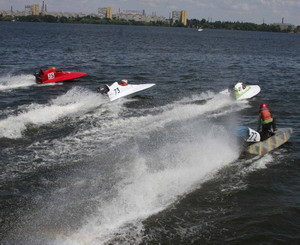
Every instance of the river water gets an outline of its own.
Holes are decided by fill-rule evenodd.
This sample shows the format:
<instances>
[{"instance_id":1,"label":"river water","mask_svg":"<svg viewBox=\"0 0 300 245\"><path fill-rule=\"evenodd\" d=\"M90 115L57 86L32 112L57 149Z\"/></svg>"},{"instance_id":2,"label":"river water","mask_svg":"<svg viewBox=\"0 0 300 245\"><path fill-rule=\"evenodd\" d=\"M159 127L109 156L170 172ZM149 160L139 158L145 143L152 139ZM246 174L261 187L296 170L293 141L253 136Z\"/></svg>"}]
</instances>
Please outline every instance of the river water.
<instances>
[{"instance_id":1,"label":"river water","mask_svg":"<svg viewBox=\"0 0 300 245\"><path fill-rule=\"evenodd\" d=\"M198 32L194 29L127 26L32 23L0 23L0 193L0 243L29 245L54 244L70 245L94 244L300 244L300 163L299 120L300 35L295 34L213 30ZM278 127L293 127L294 133L287 144L262 157L246 158L240 157L240 148L229 129L239 124L255 127L260 103L268 103L277 118ZM112 102L95 91L98 87L126 77L130 83L157 83L153 87L133 97ZM32 74L40 68L48 68L53 66L65 70L88 72L88 76L69 82L56 84L36 85ZM218 92L238 81L259 85L262 90L258 96L248 101L236 102Z\"/></svg>"}]
</instances>

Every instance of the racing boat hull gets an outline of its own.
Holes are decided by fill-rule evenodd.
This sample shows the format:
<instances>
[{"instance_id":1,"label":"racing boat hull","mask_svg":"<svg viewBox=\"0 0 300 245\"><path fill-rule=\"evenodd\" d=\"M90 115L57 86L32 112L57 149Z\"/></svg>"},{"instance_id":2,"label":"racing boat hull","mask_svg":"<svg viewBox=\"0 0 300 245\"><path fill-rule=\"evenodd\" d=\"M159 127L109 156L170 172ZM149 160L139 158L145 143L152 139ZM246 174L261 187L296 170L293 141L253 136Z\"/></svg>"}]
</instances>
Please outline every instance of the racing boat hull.
<instances>
[{"instance_id":1,"label":"racing boat hull","mask_svg":"<svg viewBox=\"0 0 300 245\"><path fill-rule=\"evenodd\" d=\"M156 84L138 84L140 85L129 84L125 86L120 86L117 81L110 86L106 86L110 89L109 90L107 93L107 94L109 97L110 101L114 101L115 100L123 97L132 95L138 92L142 91L151 87L155 85Z\"/></svg>"},{"instance_id":2,"label":"racing boat hull","mask_svg":"<svg viewBox=\"0 0 300 245\"><path fill-rule=\"evenodd\" d=\"M37 83L39 84L50 83L55 83L70 80L76 79L84 76L88 74L88 73L77 72L67 71L59 71L57 72L53 72L48 74L48 79L43 81L37 79Z\"/></svg>"},{"instance_id":3,"label":"racing boat hull","mask_svg":"<svg viewBox=\"0 0 300 245\"><path fill-rule=\"evenodd\" d=\"M228 89L221 91L220 93L225 95L232 96L234 99L239 100L249 99L255 96L261 91L260 86L256 85L247 85L240 93L236 95L236 94Z\"/></svg>"},{"instance_id":4,"label":"racing boat hull","mask_svg":"<svg viewBox=\"0 0 300 245\"><path fill-rule=\"evenodd\" d=\"M292 134L293 130L292 128L279 128L275 133L274 135L263 141L262 141L252 144L246 148L246 152L252 154L261 156L277 148L282 145L288 141Z\"/></svg>"}]
</instances>

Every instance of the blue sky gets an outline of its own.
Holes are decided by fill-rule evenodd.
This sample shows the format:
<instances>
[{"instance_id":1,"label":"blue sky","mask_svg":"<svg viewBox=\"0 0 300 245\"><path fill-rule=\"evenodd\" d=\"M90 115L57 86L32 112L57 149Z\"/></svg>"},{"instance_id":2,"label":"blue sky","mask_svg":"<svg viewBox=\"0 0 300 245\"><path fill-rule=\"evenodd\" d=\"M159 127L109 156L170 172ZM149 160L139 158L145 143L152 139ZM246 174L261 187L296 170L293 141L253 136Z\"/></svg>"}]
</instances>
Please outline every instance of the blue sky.
<instances>
[{"instance_id":1,"label":"blue sky","mask_svg":"<svg viewBox=\"0 0 300 245\"><path fill-rule=\"evenodd\" d=\"M48 11L61 11L72 12L95 13L97 12L98 7L113 7L115 13L120 7L120 10L145 10L148 15L155 11L157 15L168 17L170 12L174 10L188 10L188 18L205 19L212 18L213 21L219 20L224 21L236 21L251 22L260 24L264 20L267 24L280 22L283 17L285 22L300 25L300 0L45 0L45 2L48 6ZM24 10L24 6L28 4L42 4L42 0L0 0L0 10L9 10L11 5L15 10Z\"/></svg>"}]
</instances>

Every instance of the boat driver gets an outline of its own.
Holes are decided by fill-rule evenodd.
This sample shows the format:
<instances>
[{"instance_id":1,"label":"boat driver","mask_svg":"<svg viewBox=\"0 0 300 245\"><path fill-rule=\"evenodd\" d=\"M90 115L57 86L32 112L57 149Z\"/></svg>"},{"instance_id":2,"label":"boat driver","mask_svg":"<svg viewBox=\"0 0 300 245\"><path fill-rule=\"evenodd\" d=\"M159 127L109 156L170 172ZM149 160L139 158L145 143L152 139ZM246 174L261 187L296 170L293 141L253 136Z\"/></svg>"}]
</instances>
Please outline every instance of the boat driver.
<instances>
[{"instance_id":1,"label":"boat driver","mask_svg":"<svg viewBox=\"0 0 300 245\"><path fill-rule=\"evenodd\" d=\"M103 94L107 94L109 91L109 89L107 85L103 86L105 87L100 87L96 90L100 93Z\"/></svg>"},{"instance_id":2,"label":"boat driver","mask_svg":"<svg viewBox=\"0 0 300 245\"><path fill-rule=\"evenodd\" d=\"M257 132L258 130L258 133L261 127L262 129L261 133L260 131L261 136L261 140L264 140L275 134L275 133L273 132L277 130L276 125L276 120L274 116L272 114L267 104L262 104L260 105L259 114L259 119Z\"/></svg>"}]
</instances>

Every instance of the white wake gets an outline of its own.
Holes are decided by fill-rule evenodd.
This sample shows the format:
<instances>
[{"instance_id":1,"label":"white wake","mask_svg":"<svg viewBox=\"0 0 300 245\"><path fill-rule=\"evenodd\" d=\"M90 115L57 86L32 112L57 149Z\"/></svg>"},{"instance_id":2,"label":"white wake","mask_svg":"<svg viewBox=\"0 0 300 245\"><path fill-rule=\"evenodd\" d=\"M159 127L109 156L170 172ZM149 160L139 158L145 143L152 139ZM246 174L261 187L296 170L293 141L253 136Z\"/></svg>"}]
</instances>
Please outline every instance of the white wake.
<instances>
[{"instance_id":1,"label":"white wake","mask_svg":"<svg viewBox=\"0 0 300 245\"><path fill-rule=\"evenodd\" d=\"M36 85L35 79L33 75L19 75L15 76L8 75L0 77L0 91L4 91L27 87L31 86Z\"/></svg>"},{"instance_id":2,"label":"white wake","mask_svg":"<svg viewBox=\"0 0 300 245\"><path fill-rule=\"evenodd\" d=\"M48 103L44 105L38 104L33 104L26 106L27 107L22 106L22 110L16 115L11 115L5 119L0 121L0 137L13 138L17 138L22 137L23 130L26 130L27 126L33 124L31 125L39 126L51 123L61 118L78 114L86 112L92 109L97 107L106 101L102 95L92 92L88 90L76 87L68 91L67 93L52 100Z\"/></svg>"}]
</instances>

